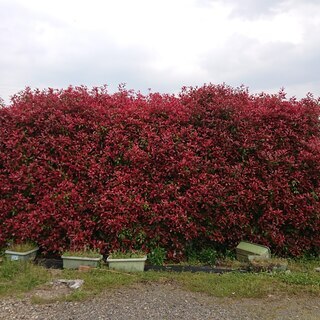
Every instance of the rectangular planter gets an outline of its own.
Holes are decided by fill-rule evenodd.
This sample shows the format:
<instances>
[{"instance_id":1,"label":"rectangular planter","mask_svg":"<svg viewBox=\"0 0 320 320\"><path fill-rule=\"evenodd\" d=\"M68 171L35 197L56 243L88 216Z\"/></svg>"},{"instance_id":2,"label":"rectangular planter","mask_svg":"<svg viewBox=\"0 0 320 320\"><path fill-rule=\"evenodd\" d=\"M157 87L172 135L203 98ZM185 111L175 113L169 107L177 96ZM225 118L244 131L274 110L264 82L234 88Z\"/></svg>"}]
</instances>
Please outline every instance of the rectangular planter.
<instances>
[{"instance_id":1,"label":"rectangular planter","mask_svg":"<svg viewBox=\"0 0 320 320\"><path fill-rule=\"evenodd\" d=\"M108 265L109 263L109 268L114 269L119 271L130 272L140 272L144 271L145 263L146 259L147 261L147 256L146 256L142 258L129 258L123 259L117 258L119 259L113 259L109 257L107 259Z\"/></svg>"},{"instance_id":2,"label":"rectangular planter","mask_svg":"<svg viewBox=\"0 0 320 320\"><path fill-rule=\"evenodd\" d=\"M102 254L101 256L96 258L86 257L70 256L66 256L62 255L63 263L63 268L66 269L77 269L81 266L98 267L100 262L102 259Z\"/></svg>"},{"instance_id":3,"label":"rectangular planter","mask_svg":"<svg viewBox=\"0 0 320 320\"><path fill-rule=\"evenodd\" d=\"M269 248L265 246L247 242L243 241L239 243L239 244L236 248L237 259L243 262L247 262L253 259L268 259L271 257L271 253Z\"/></svg>"},{"instance_id":4,"label":"rectangular planter","mask_svg":"<svg viewBox=\"0 0 320 320\"><path fill-rule=\"evenodd\" d=\"M6 250L5 253L6 256L9 260L14 261L20 260L23 261L34 260L36 256L37 252L39 248L37 247L33 249L25 252L19 252L10 250Z\"/></svg>"}]
</instances>

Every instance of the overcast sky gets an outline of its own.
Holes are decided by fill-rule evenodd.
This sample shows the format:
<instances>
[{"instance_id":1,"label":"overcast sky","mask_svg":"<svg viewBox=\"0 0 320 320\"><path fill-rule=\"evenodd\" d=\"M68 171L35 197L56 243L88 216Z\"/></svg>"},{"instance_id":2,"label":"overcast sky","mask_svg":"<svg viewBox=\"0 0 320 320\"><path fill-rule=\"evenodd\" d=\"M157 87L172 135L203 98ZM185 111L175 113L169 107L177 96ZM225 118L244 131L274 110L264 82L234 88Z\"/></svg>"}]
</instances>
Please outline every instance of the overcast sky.
<instances>
[{"instance_id":1,"label":"overcast sky","mask_svg":"<svg viewBox=\"0 0 320 320\"><path fill-rule=\"evenodd\" d=\"M127 88L146 93L150 87L152 92L178 93L183 86L200 86L206 83L224 83L234 86L246 85L252 93L261 91L275 93L283 86L289 96L303 97L311 91L316 97L320 96L320 0L147 0L12 0L0 0L0 96L8 103L11 95L29 86L33 88L64 88L70 85L100 86L107 83L111 92L116 90L120 83L126 83Z\"/></svg>"}]
</instances>

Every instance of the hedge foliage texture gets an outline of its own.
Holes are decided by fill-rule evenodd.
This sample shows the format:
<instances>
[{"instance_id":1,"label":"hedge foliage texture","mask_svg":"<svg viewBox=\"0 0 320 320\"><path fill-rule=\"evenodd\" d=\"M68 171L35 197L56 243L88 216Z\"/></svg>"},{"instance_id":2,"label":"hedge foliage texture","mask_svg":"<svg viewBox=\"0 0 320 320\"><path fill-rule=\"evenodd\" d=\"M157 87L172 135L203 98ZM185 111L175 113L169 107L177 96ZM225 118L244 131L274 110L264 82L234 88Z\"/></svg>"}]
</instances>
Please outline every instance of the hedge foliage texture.
<instances>
[{"instance_id":1,"label":"hedge foliage texture","mask_svg":"<svg viewBox=\"0 0 320 320\"><path fill-rule=\"evenodd\" d=\"M223 85L206 85L199 88L185 88L176 96L157 93L143 95L120 87L118 92L110 94L105 87L89 89L85 87L70 87L64 90L25 90L13 97L11 104L0 109L0 248L10 239L18 241L33 240L46 252L60 252L66 249L86 246L100 248L103 253L117 249L138 249L149 250L158 246L165 248L169 258L182 259L190 248L214 247L218 249L233 248L241 239L268 245L276 253L296 256L308 253L319 253L320 241L319 197L320 159L319 102L310 95L301 100L286 99L283 91L276 95L252 95L244 88L233 88Z\"/></svg>"}]
</instances>

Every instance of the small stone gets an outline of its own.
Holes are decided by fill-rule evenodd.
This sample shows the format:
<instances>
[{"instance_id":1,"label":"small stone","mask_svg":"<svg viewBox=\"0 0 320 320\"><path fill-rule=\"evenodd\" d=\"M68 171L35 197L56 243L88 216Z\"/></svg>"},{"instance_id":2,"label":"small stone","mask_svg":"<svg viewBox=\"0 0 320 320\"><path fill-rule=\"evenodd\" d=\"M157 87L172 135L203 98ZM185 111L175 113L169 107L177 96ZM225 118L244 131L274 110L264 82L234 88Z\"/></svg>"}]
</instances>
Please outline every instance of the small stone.
<instances>
[{"instance_id":1,"label":"small stone","mask_svg":"<svg viewBox=\"0 0 320 320\"><path fill-rule=\"evenodd\" d=\"M70 288L73 289L77 289L81 287L83 285L84 281L84 280L79 279L73 280L59 279L54 281L56 282L54 283L59 283L64 284Z\"/></svg>"},{"instance_id":2,"label":"small stone","mask_svg":"<svg viewBox=\"0 0 320 320\"><path fill-rule=\"evenodd\" d=\"M69 287L72 289L77 289L81 287L83 285L84 281L85 280L74 280L73 282L69 284Z\"/></svg>"},{"instance_id":3,"label":"small stone","mask_svg":"<svg viewBox=\"0 0 320 320\"><path fill-rule=\"evenodd\" d=\"M315 269L316 272L320 272L320 267L318 267L316 268Z\"/></svg>"}]
</instances>

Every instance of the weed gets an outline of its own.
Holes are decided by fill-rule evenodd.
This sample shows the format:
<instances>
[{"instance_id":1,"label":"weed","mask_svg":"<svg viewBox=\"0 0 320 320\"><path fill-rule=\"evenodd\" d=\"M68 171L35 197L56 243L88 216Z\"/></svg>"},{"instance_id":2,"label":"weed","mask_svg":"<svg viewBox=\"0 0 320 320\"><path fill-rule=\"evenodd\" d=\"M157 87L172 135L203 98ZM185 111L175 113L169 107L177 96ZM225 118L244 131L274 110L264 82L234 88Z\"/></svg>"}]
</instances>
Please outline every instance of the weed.
<instances>
[{"instance_id":1,"label":"weed","mask_svg":"<svg viewBox=\"0 0 320 320\"><path fill-rule=\"evenodd\" d=\"M146 255L147 254L142 251L129 251L125 252L121 251L114 251L109 253L109 258L114 259L119 259L136 258L142 258L146 256Z\"/></svg>"},{"instance_id":2,"label":"weed","mask_svg":"<svg viewBox=\"0 0 320 320\"><path fill-rule=\"evenodd\" d=\"M218 255L215 249L211 248L204 248L200 250L197 250L193 248L189 248L187 252L188 262L189 264L194 265L202 264L209 265L215 265Z\"/></svg>"},{"instance_id":3,"label":"weed","mask_svg":"<svg viewBox=\"0 0 320 320\"><path fill-rule=\"evenodd\" d=\"M211 248L205 248L201 250L198 257L199 261L205 264L211 265L215 265L217 257L217 253L215 249Z\"/></svg>"},{"instance_id":4,"label":"weed","mask_svg":"<svg viewBox=\"0 0 320 320\"><path fill-rule=\"evenodd\" d=\"M15 243L9 244L8 250L16 252L27 252L36 248L38 247L34 244L30 242L25 242L27 243Z\"/></svg>"},{"instance_id":5,"label":"weed","mask_svg":"<svg viewBox=\"0 0 320 320\"><path fill-rule=\"evenodd\" d=\"M150 264L159 266L163 265L166 257L166 251L164 248L160 247L155 247L157 248L152 249L150 253L148 255L148 260Z\"/></svg>"},{"instance_id":6,"label":"weed","mask_svg":"<svg viewBox=\"0 0 320 320\"><path fill-rule=\"evenodd\" d=\"M88 250L78 251L67 251L63 253L63 256L72 257L81 257L96 258L100 258L101 256L100 252L97 250L90 250L86 249Z\"/></svg>"}]
</instances>

